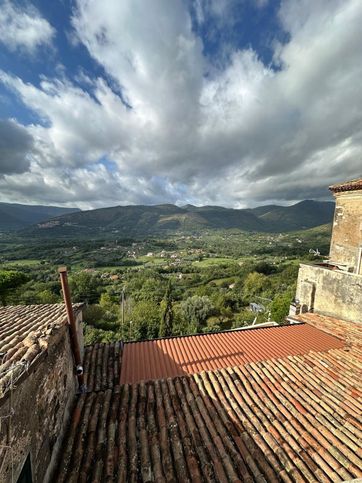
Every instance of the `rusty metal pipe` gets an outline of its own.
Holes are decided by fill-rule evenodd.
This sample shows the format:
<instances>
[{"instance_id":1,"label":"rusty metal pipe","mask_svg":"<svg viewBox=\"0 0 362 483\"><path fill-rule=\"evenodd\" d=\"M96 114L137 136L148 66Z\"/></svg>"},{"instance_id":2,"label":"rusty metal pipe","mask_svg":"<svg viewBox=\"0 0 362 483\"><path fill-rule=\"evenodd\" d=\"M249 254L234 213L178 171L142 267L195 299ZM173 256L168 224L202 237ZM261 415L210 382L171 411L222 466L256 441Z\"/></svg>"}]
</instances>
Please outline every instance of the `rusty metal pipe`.
<instances>
[{"instance_id":1,"label":"rusty metal pipe","mask_svg":"<svg viewBox=\"0 0 362 483\"><path fill-rule=\"evenodd\" d=\"M81 353L78 339L76 321L74 315L71 299L71 296L68 282L67 269L66 267L60 267L58 270L60 277L64 301L67 313L69 329L70 329L71 342L72 350L76 366L76 372L78 380L79 387L82 392L84 389L84 379L82 363Z\"/></svg>"}]
</instances>

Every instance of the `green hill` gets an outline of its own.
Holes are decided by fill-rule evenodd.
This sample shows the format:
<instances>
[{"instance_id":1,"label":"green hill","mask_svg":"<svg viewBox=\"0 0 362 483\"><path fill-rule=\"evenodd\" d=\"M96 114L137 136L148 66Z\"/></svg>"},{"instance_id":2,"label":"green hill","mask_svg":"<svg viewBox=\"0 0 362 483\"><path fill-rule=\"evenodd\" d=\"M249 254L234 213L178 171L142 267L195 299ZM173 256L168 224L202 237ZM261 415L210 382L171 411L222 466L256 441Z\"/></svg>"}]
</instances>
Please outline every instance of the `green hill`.
<instances>
[{"instance_id":1,"label":"green hill","mask_svg":"<svg viewBox=\"0 0 362 483\"><path fill-rule=\"evenodd\" d=\"M201 232L206 230L233 229L244 231L272 232L287 231L309 228L331 222L333 217L334 203L326 202L305 201L289 207L277 206L260 207L255 209L232 209L214 206L208 206L198 207L189 205L181 207L169 204L150 206L141 205L131 206L120 206L77 212L68 214L54 218L46 222L41 222L26 229L23 233L29 236L52 237L75 236L95 237L111 234L124 237L163 235L178 233L188 234Z\"/></svg>"},{"instance_id":2,"label":"green hill","mask_svg":"<svg viewBox=\"0 0 362 483\"><path fill-rule=\"evenodd\" d=\"M257 208L251 211L257 215L259 219L266 223L271 231L287 231L311 228L318 225L327 223L332 220L334 209L334 203L330 202L320 202L309 200L305 200L294 205L285 207L286 206L281 206L271 205Z\"/></svg>"},{"instance_id":3,"label":"green hill","mask_svg":"<svg viewBox=\"0 0 362 483\"><path fill-rule=\"evenodd\" d=\"M5 203L0 203L0 231L19 229L29 225L31 225L45 221L49 219L60 215L72 213L80 210L76 208L64 208L52 206L34 205L28 205Z\"/></svg>"}]
</instances>

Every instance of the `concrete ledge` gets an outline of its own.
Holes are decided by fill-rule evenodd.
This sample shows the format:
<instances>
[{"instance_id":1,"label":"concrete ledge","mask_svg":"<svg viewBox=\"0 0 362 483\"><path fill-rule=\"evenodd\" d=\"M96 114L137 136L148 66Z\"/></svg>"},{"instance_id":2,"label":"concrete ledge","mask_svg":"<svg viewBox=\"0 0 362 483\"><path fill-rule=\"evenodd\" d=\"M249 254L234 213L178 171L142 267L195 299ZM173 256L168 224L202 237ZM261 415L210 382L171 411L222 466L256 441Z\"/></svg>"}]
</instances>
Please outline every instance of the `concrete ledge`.
<instances>
[{"instance_id":1,"label":"concrete ledge","mask_svg":"<svg viewBox=\"0 0 362 483\"><path fill-rule=\"evenodd\" d=\"M362 316L361 312L362 302L362 276L352 273L331 269L318 265L301 264L298 277L296 297L300 302L305 311L312 311L338 318L355 322L362 322Z\"/></svg>"}]
</instances>

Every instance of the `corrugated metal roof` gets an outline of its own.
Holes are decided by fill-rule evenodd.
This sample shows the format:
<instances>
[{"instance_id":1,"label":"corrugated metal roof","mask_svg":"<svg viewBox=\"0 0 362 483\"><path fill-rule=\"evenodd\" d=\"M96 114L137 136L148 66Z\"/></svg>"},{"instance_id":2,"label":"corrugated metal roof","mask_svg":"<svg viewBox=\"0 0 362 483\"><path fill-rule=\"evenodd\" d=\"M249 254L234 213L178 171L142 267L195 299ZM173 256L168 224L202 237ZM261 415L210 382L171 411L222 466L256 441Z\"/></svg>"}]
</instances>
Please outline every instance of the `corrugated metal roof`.
<instances>
[{"instance_id":1,"label":"corrugated metal roof","mask_svg":"<svg viewBox=\"0 0 362 483\"><path fill-rule=\"evenodd\" d=\"M231 367L273 358L304 354L310 351L323 351L336 348L342 348L345 344L340 340L314 327L304 324L296 325L262 328L239 331L232 331L181 337L177 337L129 343L124 344L120 383L133 383L145 380L153 380L198 373L222 368Z\"/></svg>"}]
</instances>

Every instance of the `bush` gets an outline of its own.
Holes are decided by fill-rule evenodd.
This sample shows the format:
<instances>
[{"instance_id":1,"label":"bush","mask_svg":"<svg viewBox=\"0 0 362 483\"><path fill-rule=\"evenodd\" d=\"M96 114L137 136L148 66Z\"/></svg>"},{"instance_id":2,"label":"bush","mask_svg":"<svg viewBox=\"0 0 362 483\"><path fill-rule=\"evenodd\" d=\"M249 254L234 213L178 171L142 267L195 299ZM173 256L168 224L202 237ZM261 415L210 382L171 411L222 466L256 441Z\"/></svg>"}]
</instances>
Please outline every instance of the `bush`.
<instances>
[{"instance_id":1,"label":"bush","mask_svg":"<svg viewBox=\"0 0 362 483\"><path fill-rule=\"evenodd\" d=\"M264 261L262 261L255 265L254 269L255 271L256 272L261 274L268 275L272 274L276 272L276 267L273 265Z\"/></svg>"},{"instance_id":2,"label":"bush","mask_svg":"<svg viewBox=\"0 0 362 483\"><path fill-rule=\"evenodd\" d=\"M60 301L60 297L55 294L49 290L47 289L45 289L37 294L38 299L41 304L52 304L57 303Z\"/></svg>"},{"instance_id":3,"label":"bush","mask_svg":"<svg viewBox=\"0 0 362 483\"><path fill-rule=\"evenodd\" d=\"M161 314L159 305L152 301L142 300L132 306L130 317L128 338L138 340L153 338L158 337L159 333L159 330Z\"/></svg>"},{"instance_id":4,"label":"bush","mask_svg":"<svg viewBox=\"0 0 362 483\"><path fill-rule=\"evenodd\" d=\"M251 299L256 296L259 296L270 287L270 282L269 278L265 275L257 272L253 272L248 274L245 280L243 290L244 298L247 300L252 301Z\"/></svg>"},{"instance_id":5,"label":"bush","mask_svg":"<svg viewBox=\"0 0 362 483\"><path fill-rule=\"evenodd\" d=\"M116 332L112 331L108 331L93 327L86 324L85 323L84 341L85 345L90 345L95 343L104 342L117 342L120 338L120 334Z\"/></svg>"},{"instance_id":6,"label":"bush","mask_svg":"<svg viewBox=\"0 0 362 483\"><path fill-rule=\"evenodd\" d=\"M283 323L285 319L289 312L290 303L291 303L294 297L295 291L294 287L282 294L278 294L274 299L271 305L271 317L274 321L279 323Z\"/></svg>"},{"instance_id":7,"label":"bush","mask_svg":"<svg viewBox=\"0 0 362 483\"><path fill-rule=\"evenodd\" d=\"M96 323L104 317L105 311L101 306L97 304L92 304L94 305L89 305L84 309L83 314L84 320L86 324L94 326L96 325Z\"/></svg>"},{"instance_id":8,"label":"bush","mask_svg":"<svg viewBox=\"0 0 362 483\"><path fill-rule=\"evenodd\" d=\"M205 322L207 318L213 310L213 306L210 300L207 296L191 296L181 303L181 310L184 318L188 321L189 325L189 329L190 333L195 333L200 331L201 327Z\"/></svg>"},{"instance_id":9,"label":"bush","mask_svg":"<svg viewBox=\"0 0 362 483\"><path fill-rule=\"evenodd\" d=\"M10 292L26 282L28 278L24 273L16 271L6 270L0 270L0 300L3 305L6 305L6 299Z\"/></svg>"}]
</instances>

